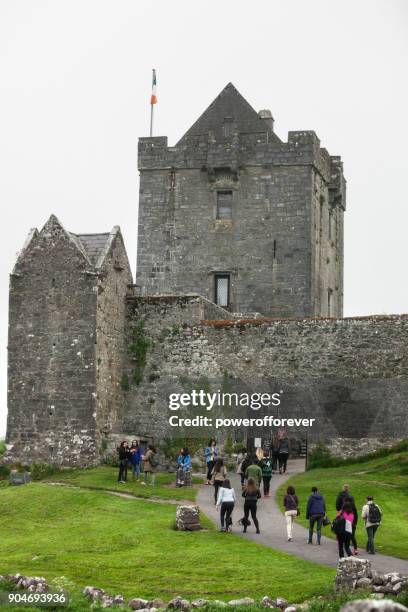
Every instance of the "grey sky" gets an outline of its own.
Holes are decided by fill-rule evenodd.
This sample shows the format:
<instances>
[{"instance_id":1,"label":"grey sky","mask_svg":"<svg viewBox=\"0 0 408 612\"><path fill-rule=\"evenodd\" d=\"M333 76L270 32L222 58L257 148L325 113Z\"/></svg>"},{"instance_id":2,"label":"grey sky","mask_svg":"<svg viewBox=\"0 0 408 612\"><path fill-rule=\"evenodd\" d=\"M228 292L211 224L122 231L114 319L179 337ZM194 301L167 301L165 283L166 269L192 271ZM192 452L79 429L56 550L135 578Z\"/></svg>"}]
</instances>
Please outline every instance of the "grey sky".
<instances>
[{"instance_id":1,"label":"grey sky","mask_svg":"<svg viewBox=\"0 0 408 612\"><path fill-rule=\"evenodd\" d=\"M157 68L158 92L155 135L167 135L172 145L230 80L256 109L271 108L278 135L286 141L288 130L314 129L329 153L342 155L348 186L348 207L345 230L345 315L408 312L408 291L406 278L408 142L407 114L408 4L405 0L344 0L340 2L324 0L227 0L211 1L157 0L0 0L0 194L2 229L0 275L0 435L5 432L8 274L31 226L41 227L53 211L68 229L77 233L107 231L118 223L122 228L133 270L135 266L138 190L137 138L148 134L151 67Z\"/></svg>"}]
</instances>

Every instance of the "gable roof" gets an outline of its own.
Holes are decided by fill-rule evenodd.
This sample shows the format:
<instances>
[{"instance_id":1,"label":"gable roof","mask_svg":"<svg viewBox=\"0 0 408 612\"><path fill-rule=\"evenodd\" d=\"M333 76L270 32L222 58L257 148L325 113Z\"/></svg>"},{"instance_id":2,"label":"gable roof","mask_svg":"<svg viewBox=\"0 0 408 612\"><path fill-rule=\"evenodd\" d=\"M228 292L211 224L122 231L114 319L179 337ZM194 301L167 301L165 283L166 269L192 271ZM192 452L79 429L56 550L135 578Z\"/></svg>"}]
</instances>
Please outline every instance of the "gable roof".
<instances>
[{"instance_id":1,"label":"gable roof","mask_svg":"<svg viewBox=\"0 0 408 612\"><path fill-rule=\"evenodd\" d=\"M76 235L71 233L73 237L78 239L88 258L92 265L97 266L101 257L105 252L106 248L110 243L110 238L111 234L109 233L81 234Z\"/></svg>"},{"instance_id":2,"label":"gable roof","mask_svg":"<svg viewBox=\"0 0 408 612\"><path fill-rule=\"evenodd\" d=\"M239 92L232 83L228 83L225 87L204 112L190 128L179 141L176 146L182 144L186 141L202 134L206 134L210 131L214 132L217 140L223 137L223 130L224 118L231 118L235 128L242 133L264 133L268 132L275 138L279 140L265 122Z\"/></svg>"}]
</instances>

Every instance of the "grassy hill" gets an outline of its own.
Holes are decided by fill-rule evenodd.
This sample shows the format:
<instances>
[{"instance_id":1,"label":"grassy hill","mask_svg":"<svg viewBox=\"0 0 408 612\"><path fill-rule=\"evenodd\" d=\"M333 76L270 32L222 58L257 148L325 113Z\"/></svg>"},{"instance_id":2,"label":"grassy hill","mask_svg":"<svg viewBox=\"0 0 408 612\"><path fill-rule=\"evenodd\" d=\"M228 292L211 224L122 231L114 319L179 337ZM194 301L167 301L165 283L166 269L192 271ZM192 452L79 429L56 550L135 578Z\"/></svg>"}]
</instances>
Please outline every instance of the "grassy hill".
<instances>
[{"instance_id":1,"label":"grassy hill","mask_svg":"<svg viewBox=\"0 0 408 612\"><path fill-rule=\"evenodd\" d=\"M277 497L280 503L289 484L293 485L300 500L301 515L298 520L307 527L308 522L305 518L306 503L312 486L317 486L325 498L329 517L333 519L336 514L335 505L336 496L344 483L349 484L351 493L354 497L360 514L367 495L372 495L383 511L383 519L382 524L376 535L376 547L379 552L403 558L408 560L408 451L400 449L401 445L387 454L374 454L354 463L348 461L337 467L314 469L292 478L278 489ZM360 547L366 546L366 534L363 521L360 517L357 528L357 540ZM334 537L328 526L322 531L327 536Z\"/></svg>"},{"instance_id":2,"label":"grassy hill","mask_svg":"<svg viewBox=\"0 0 408 612\"><path fill-rule=\"evenodd\" d=\"M266 594L273 596L284 596L293 601L300 601L325 591L333 582L334 570L298 559L245 540L236 535L219 533L209 521L204 519L205 530L196 533L178 532L174 529L175 505L142 500L121 498L105 492L56 486L40 482L17 487L0 488L0 507L1 523L0 574L21 572L27 575L45 576L49 580L63 576L74 583L78 589L89 584L103 588L111 594L121 593L125 596L161 597L167 600L179 594L188 597L201 597L226 600L247 594L260 597Z\"/></svg>"}]
</instances>

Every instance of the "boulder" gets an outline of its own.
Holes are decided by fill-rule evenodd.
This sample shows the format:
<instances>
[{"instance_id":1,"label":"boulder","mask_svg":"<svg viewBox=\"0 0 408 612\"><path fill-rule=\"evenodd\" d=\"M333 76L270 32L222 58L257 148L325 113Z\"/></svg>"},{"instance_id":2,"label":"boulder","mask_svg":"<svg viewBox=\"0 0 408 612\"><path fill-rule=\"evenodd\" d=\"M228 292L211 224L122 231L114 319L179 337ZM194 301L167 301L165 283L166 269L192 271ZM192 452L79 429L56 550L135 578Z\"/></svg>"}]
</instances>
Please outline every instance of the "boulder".
<instances>
[{"instance_id":1,"label":"boulder","mask_svg":"<svg viewBox=\"0 0 408 612\"><path fill-rule=\"evenodd\" d=\"M379 573L380 572L372 571L371 573L372 583L375 585L382 585L386 583L386 579L384 575Z\"/></svg>"},{"instance_id":2,"label":"boulder","mask_svg":"<svg viewBox=\"0 0 408 612\"><path fill-rule=\"evenodd\" d=\"M291 605L286 608L285 608L284 612L297 612L297 610L296 606L293 606Z\"/></svg>"},{"instance_id":3,"label":"boulder","mask_svg":"<svg viewBox=\"0 0 408 612\"><path fill-rule=\"evenodd\" d=\"M287 600L283 598L278 597L277 599L273 601L273 607L278 608L282 610L285 610L288 606L289 605Z\"/></svg>"},{"instance_id":4,"label":"boulder","mask_svg":"<svg viewBox=\"0 0 408 612\"><path fill-rule=\"evenodd\" d=\"M194 600L191 604L192 608L198 608L206 606L210 603L208 602L210 601L201 598Z\"/></svg>"},{"instance_id":5,"label":"boulder","mask_svg":"<svg viewBox=\"0 0 408 612\"><path fill-rule=\"evenodd\" d=\"M140 610L147 609L148 607L148 600L147 600L140 598L134 598L128 601L128 607L129 607L133 610Z\"/></svg>"},{"instance_id":6,"label":"boulder","mask_svg":"<svg viewBox=\"0 0 408 612\"><path fill-rule=\"evenodd\" d=\"M255 604L255 600L251 598L247 597L245 597L240 599L230 600L228 603L228 605L233 607L246 606L254 605Z\"/></svg>"},{"instance_id":7,"label":"boulder","mask_svg":"<svg viewBox=\"0 0 408 612\"><path fill-rule=\"evenodd\" d=\"M155 598L151 600L149 600L146 604L146 608L149 609L165 608L166 606L165 602L160 598Z\"/></svg>"},{"instance_id":8,"label":"boulder","mask_svg":"<svg viewBox=\"0 0 408 612\"><path fill-rule=\"evenodd\" d=\"M356 587L359 588L366 588L370 587L372 583L372 579L366 577L362 577L357 580Z\"/></svg>"},{"instance_id":9,"label":"boulder","mask_svg":"<svg viewBox=\"0 0 408 612\"><path fill-rule=\"evenodd\" d=\"M176 526L177 530L186 531L196 531L201 529L199 514L199 507L195 505L188 506L186 505L177 506L176 515Z\"/></svg>"},{"instance_id":10,"label":"boulder","mask_svg":"<svg viewBox=\"0 0 408 612\"><path fill-rule=\"evenodd\" d=\"M337 572L335 580L335 585L337 590L351 590L355 589L359 579L364 578L371 578L371 564L369 560L352 557L340 559L337 566Z\"/></svg>"},{"instance_id":11,"label":"boulder","mask_svg":"<svg viewBox=\"0 0 408 612\"><path fill-rule=\"evenodd\" d=\"M390 600L385 599L381 600L365 599L363 600L357 600L348 603L343 606L340 610L340 612L375 612L379 611L384 612L408 612L408 608L402 605Z\"/></svg>"}]
</instances>

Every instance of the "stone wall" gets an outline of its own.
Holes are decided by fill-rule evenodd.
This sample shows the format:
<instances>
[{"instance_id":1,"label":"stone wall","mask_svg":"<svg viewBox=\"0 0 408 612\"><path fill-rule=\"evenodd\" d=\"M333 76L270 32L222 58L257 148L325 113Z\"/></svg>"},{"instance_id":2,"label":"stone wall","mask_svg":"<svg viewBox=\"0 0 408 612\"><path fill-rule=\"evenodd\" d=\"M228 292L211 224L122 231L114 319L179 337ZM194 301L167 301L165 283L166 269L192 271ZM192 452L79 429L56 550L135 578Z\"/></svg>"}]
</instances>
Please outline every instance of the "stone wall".
<instances>
[{"instance_id":1,"label":"stone wall","mask_svg":"<svg viewBox=\"0 0 408 612\"><path fill-rule=\"evenodd\" d=\"M129 330L140 318L144 319L144 332L149 341L142 381L127 392L126 404L128 408L124 429L129 435L150 433L155 436L176 435L168 425L168 394L202 388L214 392L218 390L244 392L282 392L282 404L272 412L279 417L307 416L317 418L316 427L308 431L309 441L329 441L333 438L400 438L407 434L408 364L408 315L337 319L314 319L276 320L270 319L200 321L190 314L198 308L193 297L190 304L183 303L179 297L167 297L165 307L152 299L140 297L129 301L128 316ZM305 436L305 430L298 428L299 435ZM130 361L127 370L133 370ZM255 416L264 414L260 409Z\"/></svg>"},{"instance_id":2,"label":"stone wall","mask_svg":"<svg viewBox=\"0 0 408 612\"><path fill-rule=\"evenodd\" d=\"M81 464L95 461L95 417L96 405L95 354L96 284L94 275L74 241L61 226L51 220L40 234L36 233L21 255L10 278L8 361L8 417L6 442L12 446L10 456L25 463L40 459L57 463Z\"/></svg>"}]
</instances>

